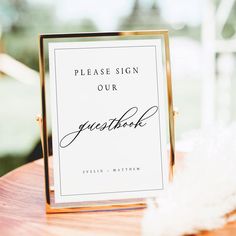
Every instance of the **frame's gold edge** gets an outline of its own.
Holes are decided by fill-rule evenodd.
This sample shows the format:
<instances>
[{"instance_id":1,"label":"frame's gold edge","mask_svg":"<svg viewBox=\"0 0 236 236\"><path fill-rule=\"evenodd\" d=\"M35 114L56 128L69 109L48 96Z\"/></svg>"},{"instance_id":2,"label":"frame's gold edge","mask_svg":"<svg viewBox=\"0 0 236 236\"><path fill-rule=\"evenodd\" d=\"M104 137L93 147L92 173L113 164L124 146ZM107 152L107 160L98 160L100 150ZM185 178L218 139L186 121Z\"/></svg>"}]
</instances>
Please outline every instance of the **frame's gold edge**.
<instances>
[{"instance_id":1,"label":"frame's gold edge","mask_svg":"<svg viewBox=\"0 0 236 236\"><path fill-rule=\"evenodd\" d=\"M100 206L102 205L87 206L69 207L63 208L65 207L53 207L49 204L46 203L46 213L50 214L63 213L85 212L107 211L110 210L121 210L140 209L145 209L147 206L147 204L145 203L123 204L116 204L106 205Z\"/></svg>"},{"instance_id":2,"label":"frame's gold edge","mask_svg":"<svg viewBox=\"0 0 236 236\"><path fill-rule=\"evenodd\" d=\"M48 160L49 156L48 149L48 142L46 112L45 78L44 51L44 39L59 38L89 37L96 37L123 36L164 36L164 42L166 65L167 88L168 100L169 126L170 144L170 151L169 174L169 180L171 181L173 178L173 174L175 159L175 135L174 128L175 130L174 117L173 105L172 84L171 77L170 56L169 41L168 34L168 30L150 30L128 31L101 32L93 32L89 33L85 32L78 33L54 34L39 34L39 68L40 72L41 94L42 120L41 118L42 146L44 160L45 182L46 209L46 213L57 213L76 212L95 211L99 211L113 209L124 209L143 208L147 205L144 203L135 204L100 206L82 207L62 208L52 207L50 199L50 190L49 171Z\"/></svg>"},{"instance_id":3,"label":"frame's gold edge","mask_svg":"<svg viewBox=\"0 0 236 236\"><path fill-rule=\"evenodd\" d=\"M168 99L169 119L169 125L170 145L170 161L169 165L170 167L169 178L171 182L173 179L174 174L175 156L175 128L174 115L173 100L172 85L171 70L170 57L169 38L168 31L166 32L164 32L165 52L166 62L166 75L167 79Z\"/></svg>"},{"instance_id":4,"label":"frame's gold edge","mask_svg":"<svg viewBox=\"0 0 236 236\"><path fill-rule=\"evenodd\" d=\"M67 33L45 33L39 34L39 37L43 39L58 38L65 38L84 37L98 37L105 36L103 37L112 36L139 36L145 36L145 35L149 36L154 35L152 36L158 35L162 35L169 32L167 31L169 30L162 29L160 30L141 30L135 31L137 30L131 31L117 31L99 32L87 32L73 33L75 32Z\"/></svg>"},{"instance_id":5,"label":"frame's gold edge","mask_svg":"<svg viewBox=\"0 0 236 236\"><path fill-rule=\"evenodd\" d=\"M41 95L41 106L42 116L40 122L41 133L42 141L42 150L44 161L45 182L45 190L46 204L50 204L50 187L49 174L48 159L49 155L48 150L48 139L47 132L46 105L46 97L45 92L46 94L45 87L45 75L44 56L44 49L43 38L40 34L39 37L39 67L40 75Z\"/></svg>"}]
</instances>

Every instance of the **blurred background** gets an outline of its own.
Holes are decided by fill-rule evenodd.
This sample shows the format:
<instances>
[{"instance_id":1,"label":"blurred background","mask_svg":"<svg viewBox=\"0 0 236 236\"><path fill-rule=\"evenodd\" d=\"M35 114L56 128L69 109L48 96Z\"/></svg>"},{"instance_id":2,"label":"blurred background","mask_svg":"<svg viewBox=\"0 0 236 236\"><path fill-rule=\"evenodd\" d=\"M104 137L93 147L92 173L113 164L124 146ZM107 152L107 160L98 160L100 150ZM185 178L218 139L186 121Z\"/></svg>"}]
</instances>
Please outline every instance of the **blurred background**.
<instances>
[{"instance_id":1,"label":"blurred background","mask_svg":"<svg viewBox=\"0 0 236 236\"><path fill-rule=\"evenodd\" d=\"M180 114L177 120L177 128L176 132L177 146L179 150L187 150L191 144L190 136L196 131L208 126L221 123L226 125L232 123L236 118L236 4L236 0L121 0L117 1L103 0L98 1L92 0L85 1L81 0L0 0L0 176L25 163L41 157L40 136L35 117L40 113L40 93L38 69L38 44L37 37L39 33L101 31L109 31L143 29L168 29L170 33L170 43L174 100L174 104L178 107Z\"/></svg>"}]
</instances>

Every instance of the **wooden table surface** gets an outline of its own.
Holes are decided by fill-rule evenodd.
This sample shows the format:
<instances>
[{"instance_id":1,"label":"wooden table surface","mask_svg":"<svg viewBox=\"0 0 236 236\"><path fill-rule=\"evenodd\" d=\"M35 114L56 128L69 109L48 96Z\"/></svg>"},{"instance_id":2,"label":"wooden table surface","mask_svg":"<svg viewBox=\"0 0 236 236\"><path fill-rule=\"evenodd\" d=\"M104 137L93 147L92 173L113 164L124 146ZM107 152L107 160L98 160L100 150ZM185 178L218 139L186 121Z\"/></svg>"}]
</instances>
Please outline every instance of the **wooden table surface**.
<instances>
[{"instance_id":1,"label":"wooden table surface","mask_svg":"<svg viewBox=\"0 0 236 236\"><path fill-rule=\"evenodd\" d=\"M82 236L87 235L96 236L114 236L130 236L141 235L141 223L144 210L114 211L110 212L78 213L54 214L46 215L44 209L45 203L43 186L44 188L43 165L42 159L23 166L15 170L0 178L0 236L7 236L19 235L26 236L36 236L41 235L46 236L50 235L51 236L61 235L66 236L77 235ZM222 229L217 230L213 232L206 232L198 235L205 236L231 236L236 235L236 222L227 225Z\"/></svg>"}]
</instances>

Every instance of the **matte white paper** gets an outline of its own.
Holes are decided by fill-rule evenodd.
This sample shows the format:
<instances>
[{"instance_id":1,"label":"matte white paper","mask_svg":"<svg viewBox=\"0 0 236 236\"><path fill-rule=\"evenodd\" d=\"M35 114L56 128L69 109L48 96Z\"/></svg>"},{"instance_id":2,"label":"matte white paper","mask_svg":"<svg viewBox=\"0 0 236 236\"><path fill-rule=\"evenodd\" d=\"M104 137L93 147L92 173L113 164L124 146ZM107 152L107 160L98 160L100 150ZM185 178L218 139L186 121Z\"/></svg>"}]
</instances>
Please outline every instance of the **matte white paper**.
<instances>
[{"instance_id":1,"label":"matte white paper","mask_svg":"<svg viewBox=\"0 0 236 236\"><path fill-rule=\"evenodd\" d=\"M164 105L164 67L162 55L161 39L150 40L131 40L109 41L49 43L50 93L51 104L54 172L55 198L55 203L61 203L104 200L153 197L166 188L168 172L166 141L166 115Z\"/></svg>"}]
</instances>

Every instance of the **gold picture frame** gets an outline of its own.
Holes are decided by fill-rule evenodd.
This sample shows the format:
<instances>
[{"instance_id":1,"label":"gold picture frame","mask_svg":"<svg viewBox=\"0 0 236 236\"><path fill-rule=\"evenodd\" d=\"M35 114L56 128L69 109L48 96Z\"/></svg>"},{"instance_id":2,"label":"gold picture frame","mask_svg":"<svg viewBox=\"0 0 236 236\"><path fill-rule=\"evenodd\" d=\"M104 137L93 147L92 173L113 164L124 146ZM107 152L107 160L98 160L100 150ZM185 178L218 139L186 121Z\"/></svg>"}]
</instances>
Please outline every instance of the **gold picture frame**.
<instances>
[{"instance_id":1,"label":"gold picture frame","mask_svg":"<svg viewBox=\"0 0 236 236\"><path fill-rule=\"evenodd\" d=\"M46 208L46 213L57 213L74 212L97 211L120 209L131 209L144 208L146 205L145 200L135 199L124 201L116 201L90 202L71 205L65 204L57 204L53 203L53 184L51 183L50 176L51 168L50 170L49 146L48 142L46 100L46 90L45 67L45 58L44 47L45 40L85 38L110 38L117 37L121 39L132 37L132 38L139 37L160 37L163 39L164 49L166 82L167 86L168 117L170 149L169 147L169 180L171 181L173 177L173 172L175 160L175 127L174 118L175 114L173 107L172 84L171 79L170 56L168 30L148 30L146 31L131 31L109 32L78 33L54 34L39 34L39 64L40 76L41 98L41 103L42 113L37 119L39 123L41 136L42 150L44 161L45 186Z\"/></svg>"}]
</instances>

